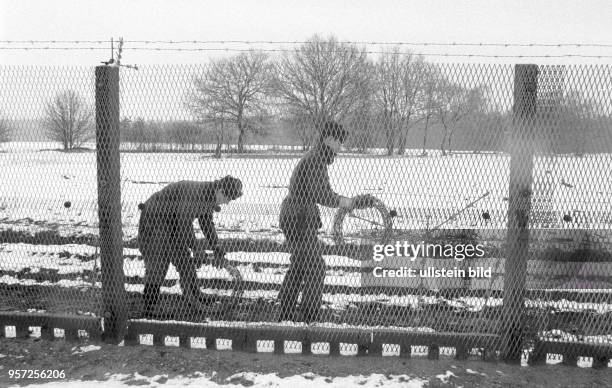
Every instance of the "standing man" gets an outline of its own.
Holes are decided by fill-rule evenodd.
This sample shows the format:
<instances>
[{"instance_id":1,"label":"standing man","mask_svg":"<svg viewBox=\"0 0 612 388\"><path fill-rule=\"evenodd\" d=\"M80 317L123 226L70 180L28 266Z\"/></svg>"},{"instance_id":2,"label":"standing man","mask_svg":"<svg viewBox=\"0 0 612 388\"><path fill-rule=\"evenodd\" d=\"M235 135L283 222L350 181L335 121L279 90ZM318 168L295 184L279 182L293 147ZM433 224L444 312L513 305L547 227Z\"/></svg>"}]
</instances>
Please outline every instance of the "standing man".
<instances>
[{"instance_id":1,"label":"standing man","mask_svg":"<svg viewBox=\"0 0 612 388\"><path fill-rule=\"evenodd\" d=\"M192 222L197 218L201 229L208 243L207 248L214 251L217 266L221 265L224 259L224 253L218 242L218 238L213 221L213 211L220 211L220 206L238 198L242 195L242 184L240 180L231 176L227 176L222 179L210 182L182 181L170 184L150 197L144 204L138 205L141 210L138 239L140 249L145 264L144 311L145 316L156 316L155 308L160 296L160 288L165 278L170 262L175 266L180 276L180 285L184 296L192 307L201 310L205 305L198 285L195 261L192 257L192 252L199 251Z\"/></svg>"},{"instance_id":2,"label":"standing man","mask_svg":"<svg viewBox=\"0 0 612 388\"><path fill-rule=\"evenodd\" d=\"M279 220L279 225L285 236L286 242L291 253L289 268L279 292L280 306L280 321L290 320L296 321L296 304L300 291L302 295L300 307L302 320L308 323L317 320L321 304L325 273L325 262L322 255L320 242L317 237L318 230L323 226L317 204L332 208L340 207L349 209L372 207L373 197L366 195L349 198L339 195L332 190L328 174L328 166L332 164L346 137L347 133L340 124L333 122L326 122L315 147L302 158L295 168L290 179L289 192L282 204Z\"/></svg>"}]
</instances>

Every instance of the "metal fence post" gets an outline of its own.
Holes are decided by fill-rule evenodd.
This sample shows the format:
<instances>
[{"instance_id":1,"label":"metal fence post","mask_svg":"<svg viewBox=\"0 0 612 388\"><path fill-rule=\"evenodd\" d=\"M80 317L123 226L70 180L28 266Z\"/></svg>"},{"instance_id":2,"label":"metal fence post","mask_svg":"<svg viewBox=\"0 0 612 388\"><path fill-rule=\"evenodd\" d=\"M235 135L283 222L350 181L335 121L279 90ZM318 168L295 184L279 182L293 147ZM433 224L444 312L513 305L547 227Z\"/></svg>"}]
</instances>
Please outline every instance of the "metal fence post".
<instances>
[{"instance_id":1,"label":"metal fence post","mask_svg":"<svg viewBox=\"0 0 612 388\"><path fill-rule=\"evenodd\" d=\"M520 362L522 349L524 301L528 253L529 233L529 215L531 208L531 194L534 148L534 125L536 106L538 65L515 65L513 117L512 134L510 138L510 150L509 199L507 227L505 273L503 303L503 312L502 355L506 362Z\"/></svg>"},{"instance_id":2,"label":"metal fence post","mask_svg":"<svg viewBox=\"0 0 612 388\"><path fill-rule=\"evenodd\" d=\"M127 317L126 298L124 283L122 241L121 206L120 173L119 134L119 68L110 66L97 66L95 70L96 84L96 142L99 228L100 238L100 250L104 328L104 341L117 343L123 339Z\"/></svg>"}]
</instances>

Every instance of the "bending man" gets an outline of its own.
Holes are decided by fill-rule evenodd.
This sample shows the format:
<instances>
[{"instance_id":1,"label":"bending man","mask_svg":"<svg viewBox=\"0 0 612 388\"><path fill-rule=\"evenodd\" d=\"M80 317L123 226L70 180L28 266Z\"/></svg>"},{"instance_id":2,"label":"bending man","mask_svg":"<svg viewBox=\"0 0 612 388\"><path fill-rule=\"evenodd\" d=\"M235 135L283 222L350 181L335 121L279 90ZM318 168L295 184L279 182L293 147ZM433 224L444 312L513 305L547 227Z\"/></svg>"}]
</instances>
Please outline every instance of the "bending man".
<instances>
[{"instance_id":1,"label":"bending man","mask_svg":"<svg viewBox=\"0 0 612 388\"><path fill-rule=\"evenodd\" d=\"M240 180L229 175L219 180L212 182L183 181L170 184L150 197L141 207L138 241L145 265L144 309L146 316L156 316L155 309L160 296L160 288L165 278L170 262L175 266L180 276L180 283L184 296L194 308L202 309L204 305L197 280L196 263L191 254L197 250L193 222L197 217L201 229L208 243L208 248L214 251L218 266L225 254L219 245L213 218L213 211L220 211L219 205L225 204L242 196L242 184Z\"/></svg>"}]
</instances>

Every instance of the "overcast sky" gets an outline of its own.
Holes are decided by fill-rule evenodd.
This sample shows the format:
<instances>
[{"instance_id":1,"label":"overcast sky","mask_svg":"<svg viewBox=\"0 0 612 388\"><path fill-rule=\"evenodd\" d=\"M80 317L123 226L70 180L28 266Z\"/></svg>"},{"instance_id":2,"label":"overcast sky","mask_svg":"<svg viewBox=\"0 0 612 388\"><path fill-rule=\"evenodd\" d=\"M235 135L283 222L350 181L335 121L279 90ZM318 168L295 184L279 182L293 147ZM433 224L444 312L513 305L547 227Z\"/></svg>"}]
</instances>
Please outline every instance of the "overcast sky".
<instances>
[{"instance_id":1,"label":"overcast sky","mask_svg":"<svg viewBox=\"0 0 612 388\"><path fill-rule=\"evenodd\" d=\"M465 43L554 43L612 44L612 1L600 0L585 1L555 0L445 0L396 1L332 0L207 1L113 0L98 1L40 0L0 0L0 40L104 40L121 36L127 40L229 40L302 41L316 33L324 35L334 34L341 40L355 41ZM0 49L0 64L95 64L110 57L110 51L32 51ZM421 47L404 46L414 52L464 54L537 55L579 54L612 56L612 48L519 48ZM123 62L140 64L201 62L220 53L211 51L182 53L172 52L130 51L130 47L156 47L127 42ZM567 63L612 63L612 57L607 59L499 60L504 62ZM22 47L32 45L0 42L0 47ZM212 48L227 47L244 48L236 45L210 46ZM463 62L465 58L453 58L452 62ZM370 50L380 50L380 46L369 46ZM256 48L280 46L255 45ZM496 60L476 59L476 61L490 62Z\"/></svg>"}]
</instances>

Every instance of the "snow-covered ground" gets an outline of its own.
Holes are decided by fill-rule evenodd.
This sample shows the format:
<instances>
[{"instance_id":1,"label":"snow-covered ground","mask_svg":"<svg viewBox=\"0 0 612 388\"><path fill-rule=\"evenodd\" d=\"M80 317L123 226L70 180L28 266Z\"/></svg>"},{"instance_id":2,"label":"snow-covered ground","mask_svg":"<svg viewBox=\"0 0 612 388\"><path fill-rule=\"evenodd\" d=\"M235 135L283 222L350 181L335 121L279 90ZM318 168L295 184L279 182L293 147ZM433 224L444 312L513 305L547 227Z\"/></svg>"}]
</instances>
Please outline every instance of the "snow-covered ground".
<instances>
[{"instance_id":1,"label":"snow-covered ground","mask_svg":"<svg viewBox=\"0 0 612 388\"><path fill-rule=\"evenodd\" d=\"M486 155L459 154L446 157L360 157L342 156L329 168L332 185L337 192L350 196L368 192L381 199L388 207L399 211L394 226L399 229L420 228L437 224L485 193L490 194L446 225L453 227L504 228L507 206L509 157L502 155ZM277 219L280 204L286 193L290 175L298 158L232 158L216 159L196 154L123 153L121 157L121 184L124 234L127 239L135 235L138 218L137 205L170 182L181 180L214 180L230 173L244 182L244 196L228 205L215 218L220 228L238 235L254 237L279 234ZM4 180L0 190L0 217L2 229L49 227L64 233L77 234L88 231L95 232L97 225L97 191L95 154L91 152L65 153L52 150L24 149L9 143L0 154L0 171ZM612 160L610 155L591 155L580 158L560 157L536 159L534 177L534 199L536 216L534 227L542 226L545 214L555 214L554 219L547 223L546 227L563 228L609 229L612 224L612 174L607 167ZM344 229L351 232L363 226L362 222L351 218ZM334 211L323 209L324 226L330 227ZM562 222L562 214L572 214L572 223ZM482 211L490 212L491 220L482 220ZM71 202L71 208L63 207L66 200ZM23 220L32 220L26 226Z\"/></svg>"},{"instance_id":2,"label":"snow-covered ground","mask_svg":"<svg viewBox=\"0 0 612 388\"><path fill-rule=\"evenodd\" d=\"M100 281L91 281L91 274L87 280L84 276L86 272L94 273L100 269L100 262L95 247L75 244L60 245L6 244L0 244L0 269L6 273L0 276L0 284L17 284L33 286L48 286L80 288L101 287ZM449 300L429 296L373 294L354 293L355 287L362 286L361 262L347 257L324 255L327 267L325 285L351 287L352 291L324 293L323 300L328 308L337 309L350 308L353 304L373 302L393 306L408 306L415 308L425 305L438 303L442 300L452 306L470 311L480 311L486 306L502 306L502 298L460 297ZM282 282L288 268L290 254L282 252L230 252L226 256L237 268L245 281L262 284L261 289L244 290L242 298L277 300L278 288ZM590 311L600 314L612 313L612 304L579 302L562 299L558 300L528 300L525 305L532 308L553 309L559 312L571 312ZM127 291L142 293L144 288L145 266L137 249L124 248L124 275L140 280L125 285ZM218 269L211 265L201 265L197 272L198 278L210 280L217 279L232 280L231 275L224 269ZM174 286L162 286L162 293L178 294L182 292L178 281L180 277L175 267L171 263L165 280L175 282ZM231 295L231 290L212 288L202 288L203 293L218 295ZM42 279L38 276L41 272L62 275L66 278L53 280ZM277 285L275 290L266 289L264 285Z\"/></svg>"},{"instance_id":3,"label":"snow-covered ground","mask_svg":"<svg viewBox=\"0 0 612 388\"><path fill-rule=\"evenodd\" d=\"M98 236L96 161L94 152L65 153L54 150L56 146L33 143L8 143L0 154L0 175L4 178L0 190L0 232L48 235L43 244L0 244L0 284L70 288L76 291L100 287L98 251L95 246L80 244L54 245L53 237ZM366 157L348 154L340 156L330 169L331 183L337 192L349 196L370 192L399 213L393 225L398 230L430 227L443 221L485 193L490 194L445 224L445 228L504 229L506 224L509 157L498 154L458 154L447 157L438 156ZM241 157L215 159L197 154L163 153L122 153L121 158L122 225L125 241L136 237L139 213L137 205L170 182L182 180L214 180L230 173L244 182L244 196L226 206L214 217L221 237L283 242L278 226L279 205L286 194L290 175L298 159L269 156L253 158ZM607 168L612 160L611 155L589 155L579 158L561 156L535 159L533 227L564 229L610 230L612 226L612 170ZM289 254L280 252L230 252L227 257L247 281L257 286L244 292L243 298L277 300L278 290L289 264ZM468 297L449 299L411 295L370 295L349 290L324 294L324 307L330 309L351 309L358 303L376 303L389 306L409 306L415 309L442 302L456 308L474 312L503 304L500 298ZM325 284L331 287L358 287L362 285L361 262L347 257L325 256L327 268ZM586 303L562 300L527 300L527 306L560 312L592 312L598 314L611 314L612 305L608 303ZM125 286L128 291L143 292L144 266L138 250L126 248L124 252L124 273L133 280ZM200 279L232 279L227 272L205 264L197 270ZM161 291L167 294L181 293L176 270L172 265L166 277L170 284ZM371 226L357 219L346 218L344 232L350 234ZM322 208L324 238L328 239L334 213L332 209ZM206 287L202 292L219 295L228 294L229 290ZM571 223L561 220L564 213L572 216ZM610 337L598 336L594 340L611 341ZM491 214L488 221L482 217L483 211ZM608 234L603 242L610 243ZM47 272L55 275L46 279Z\"/></svg>"},{"instance_id":4,"label":"snow-covered ground","mask_svg":"<svg viewBox=\"0 0 612 388\"><path fill-rule=\"evenodd\" d=\"M185 376L170 378L166 375L162 375L150 377L141 375L137 373L130 375L108 373L107 380L103 381L60 381L29 385L30 387L61 388L67 387L72 388L82 387L86 385L92 387L106 387L110 388L139 386L156 387L190 387L215 388L232 386L259 387L279 387L310 388L318 386L323 386L332 388L357 387L372 388L376 387L399 388L420 388L425 386L425 380L407 375L392 375L388 376L380 374L334 377L321 376L311 372L285 377L280 377L276 374L262 374L251 372L245 372L237 373L220 381L216 378L215 374L210 375L197 372L192 376Z\"/></svg>"}]
</instances>

